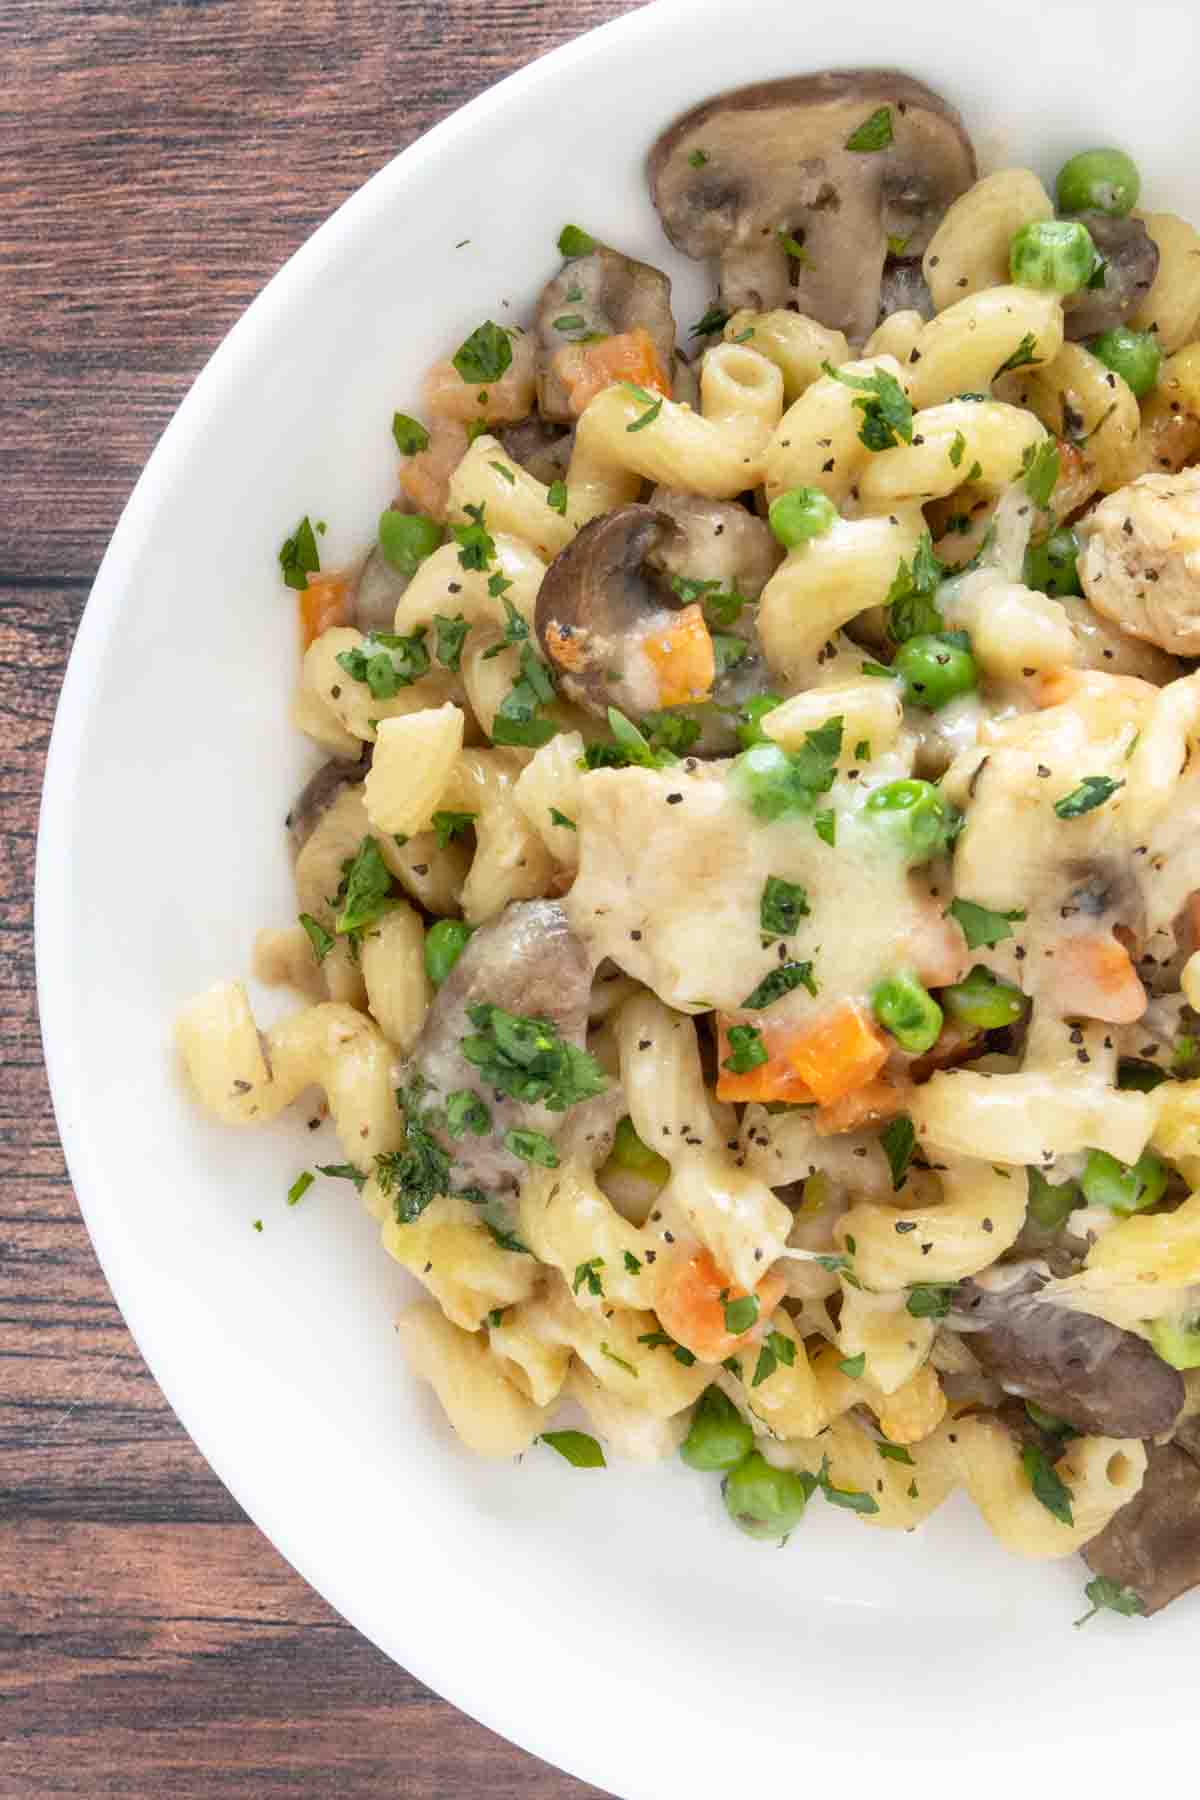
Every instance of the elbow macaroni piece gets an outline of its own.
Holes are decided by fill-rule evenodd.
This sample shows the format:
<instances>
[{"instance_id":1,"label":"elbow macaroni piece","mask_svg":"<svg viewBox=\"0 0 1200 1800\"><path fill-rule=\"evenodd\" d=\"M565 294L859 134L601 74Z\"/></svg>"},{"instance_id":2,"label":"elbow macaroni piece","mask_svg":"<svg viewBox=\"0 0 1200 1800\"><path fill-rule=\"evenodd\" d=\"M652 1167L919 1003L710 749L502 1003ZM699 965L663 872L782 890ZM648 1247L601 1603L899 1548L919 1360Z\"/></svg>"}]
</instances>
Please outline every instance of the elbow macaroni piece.
<instances>
[{"instance_id":1,"label":"elbow macaroni piece","mask_svg":"<svg viewBox=\"0 0 1200 1800\"><path fill-rule=\"evenodd\" d=\"M462 911L469 923L477 925L498 914L510 901L542 895L555 868L549 853L516 802L516 784L521 771L521 752L501 749L462 751L442 797L445 809L472 813L477 847L462 889Z\"/></svg>"},{"instance_id":2,"label":"elbow macaroni piece","mask_svg":"<svg viewBox=\"0 0 1200 1800\"><path fill-rule=\"evenodd\" d=\"M802 314L779 308L762 314L742 308L733 314L724 327L723 337L726 342L739 343L749 331L751 346L776 365L782 373L784 400L788 406L821 376L824 362L838 368L849 360L849 344L844 334Z\"/></svg>"},{"instance_id":3,"label":"elbow macaroni piece","mask_svg":"<svg viewBox=\"0 0 1200 1800\"><path fill-rule=\"evenodd\" d=\"M1012 238L1024 225L1054 217L1054 206L1038 178L1030 170L1014 167L986 176L951 204L928 246L923 261L923 272L938 311L943 312L965 296L1005 284L1009 279L1009 257Z\"/></svg>"},{"instance_id":4,"label":"elbow macaroni piece","mask_svg":"<svg viewBox=\"0 0 1200 1800\"><path fill-rule=\"evenodd\" d=\"M919 506L906 503L884 517L837 520L828 533L792 550L762 591L759 612L759 632L770 667L786 680L798 682L811 672L818 654L838 630L861 612L882 603L896 577L901 559L911 561L925 525Z\"/></svg>"},{"instance_id":5,"label":"elbow macaroni piece","mask_svg":"<svg viewBox=\"0 0 1200 1800\"><path fill-rule=\"evenodd\" d=\"M465 523L470 519L467 506L484 507L488 530L519 541L546 564L565 547L575 535L575 526L548 504L548 487L510 458L495 437L484 435L475 441L451 475L449 517Z\"/></svg>"},{"instance_id":6,"label":"elbow macaroni piece","mask_svg":"<svg viewBox=\"0 0 1200 1800\"><path fill-rule=\"evenodd\" d=\"M863 505L880 511L906 500L930 501L952 493L967 480L985 492L997 493L1021 477L1024 458L1046 440L1046 433L1029 413L996 401L974 402L956 401L918 411L913 418L913 444L896 446L873 455L858 480Z\"/></svg>"},{"instance_id":7,"label":"elbow macaroni piece","mask_svg":"<svg viewBox=\"0 0 1200 1800\"><path fill-rule=\"evenodd\" d=\"M1149 292L1128 321L1136 329L1154 331L1163 350L1168 353L1178 351L1195 337L1200 319L1200 235L1191 224L1171 213L1138 213L1159 249L1160 259L1157 274Z\"/></svg>"},{"instance_id":8,"label":"elbow macaroni piece","mask_svg":"<svg viewBox=\"0 0 1200 1800\"><path fill-rule=\"evenodd\" d=\"M539 1269L531 1256L501 1248L484 1225L477 1209L459 1196L440 1196L431 1201L414 1221L402 1223L396 1219L389 1197L374 1177L364 1190L364 1203L381 1224L381 1241L390 1255L428 1289L454 1324L471 1333L481 1328L490 1312L527 1302L536 1284Z\"/></svg>"},{"instance_id":9,"label":"elbow macaroni piece","mask_svg":"<svg viewBox=\"0 0 1200 1800\"><path fill-rule=\"evenodd\" d=\"M1098 1534L1116 1512L1136 1495L1144 1477L1147 1453L1139 1440L1081 1436L1069 1442L1054 1469L1070 1492L1073 1524L1062 1522L1035 1496L1018 1448L1004 1425L989 1417L972 1415L955 1419L953 1429L958 1475L994 1534L1010 1550L1031 1558L1052 1559L1071 1555Z\"/></svg>"},{"instance_id":10,"label":"elbow macaroni piece","mask_svg":"<svg viewBox=\"0 0 1200 1800\"><path fill-rule=\"evenodd\" d=\"M1052 361L1061 352L1064 340L1063 310L1059 298L1020 287L1003 285L959 299L924 327L909 358L908 373L914 405L924 410L965 393L989 392L1008 364L1020 355L1022 370Z\"/></svg>"},{"instance_id":11,"label":"elbow macaroni piece","mask_svg":"<svg viewBox=\"0 0 1200 1800\"><path fill-rule=\"evenodd\" d=\"M765 483L768 502L798 486L817 488L838 506L844 506L864 469L876 458L862 441L863 411L859 404L864 392L829 373L812 382L782 417L766 449ZM908 382L898 362L888 355L846 363L838 374L865 381L878 374L888 374L905 389Z\"/></svg>"},{"instance_id":12,"label":"elbow macaroni piece","mask_svg":"<svg viewBox=\"0 0 1200 1800\"><path fill-rule=\"evenodd\" d=\"M412 1051L428 1011L433 992L424 965L424 928L420 917L412 907L402 903L381 917L364 935L359 957L369 1010L389 1041L406 1055Z\"/></svg>"},{"instance_id":13,"label":"elbow macaroni piece","mask_svg":"<svg viewBox=\"0 0 1200 1800\"><path fill-rule=\"evenodd\" d=\"M373 763L363 786L368 821L380 834L409 836L428 830L462 750L465 720L461 709L449 702L439 708L410 713L406 718L382 720L378 728Z\"/></svg>"},{"instance_id":14,"label":"elbow macaroni piece","mask_svg":"<svg viewBox=\"0 0 1200 1800\"><path fill-rule=\"evenodd\" d=\"M406 1310L397 1321L396 1330L409 1367L432 1386L458 1438L476 1454L492 1457L515 1456L528 1449L547 1422L544 1410L531 1402L503 1373L483 1337L454 1325L436 1306L420 1305Z\"/></svg>"},{"instance_id":15,"label":"elbow macaroni piece","mask_svg":"<svg viewBox=\"0 0 1200 1800\"><path fill-rule=\"evenodd\" d=\"M939 1168L942 1196L939 1202L912 1204L919 1196L901 1193L893 1206L866 1201L852 1206L835 1229L841 1247L854 1240L854 1271L870 1290L889 1292L917 1283L954 1281L987 1267L1013 1245L1025 1221L1026 1196L1024 1176L982 1161L951 1160Z\"/></svg>"}]
</instances>

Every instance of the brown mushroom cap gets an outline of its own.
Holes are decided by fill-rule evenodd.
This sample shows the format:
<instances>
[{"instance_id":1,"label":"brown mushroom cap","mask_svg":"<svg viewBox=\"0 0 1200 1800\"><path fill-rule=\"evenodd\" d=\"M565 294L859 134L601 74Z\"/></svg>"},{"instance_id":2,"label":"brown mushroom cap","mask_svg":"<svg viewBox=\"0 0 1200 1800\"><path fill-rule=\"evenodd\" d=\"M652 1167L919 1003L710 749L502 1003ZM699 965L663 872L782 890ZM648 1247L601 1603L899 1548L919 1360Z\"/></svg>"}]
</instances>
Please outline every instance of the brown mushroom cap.
<instances>
[{"instance_id":1,"label":"brown mushroom cap","mask_svg":"<svg viewBox=\"0 0 1200 1800\"><path fill-rule=\"evenodd\" d=\"M630 504L590 521L550 564L538 593L535 614L537 637L566 697L597 716L605 717L609 706L639 715L657 706L656 685L649 670L638 669L638 642L670 623L674 609L665 605L659 577L645 565L662 538L676 529L670 518L648 505Z\"/></svg>"},{"instance_id":2,"label":"brown mushroom cap","mask_svg":"<svg viewBox=\"0 0 1200 1800\"><path fill-rule=\"evenodd\" d=\"M1161 252L1142 220L1132 217L1115 217L1095 210L1075 215L1087 227L1104 262L1103 285L1097 288L1083 288L1064 300L1064 322L1067 339L1078 342L1120 326L1145 299L1157 275Z\"/></svg>"},{"instance_id":3,"label":"brown mushroom cap","mask_svg":"<svg viewBox=\"0 0 1200 1800\"><path fill-rule=\"evenodd\" d=\"M365 744L358 760L334 758L321 765L305 784L290 808L285 820L293 853L298 855L322 817L346 786L361 783L370 771L373 757L373 746Z\"/></svg>"},{"instance_id":4,"label":"brown mushroom cap","mask_svg":"<svg viewBox=\"0 0 1200 1800\"><path fill-rule=\"evenodd\" d=\"M874 330L879 315L880 287L889 238L903 240L906 256L920 257L947 207L976 180L975 153L957 112L927 87L895 71L837 71L758 84L720 95L683 115L656 141L647 160L650 189L667 235L680 251L696 259L719 259L722 305L767 310L790 304L860 343ZM889 108L892 140L880 150L850 151L846 143L881 108ZM803 244L804 259L789 256L781 232Z\"/></svg>"},{"instance_id":5,"label":"brown mushroom cap","mask_svg":"<svg viewBox=\"0 0 1200 1800\"><path fill-rule=\"evenodd\" d=\"M1094 1572L1138 1593L1148 1615L1200 1584L1200 1469L1190 1455L1174 1443L1147 1446L1148 1460L1144 1482L1140 1490L1083 1549L1084 1559Z\"/></svg>"},{"instance_id":6,"label":"brown mushroom cap","mask_svg":"<svg viewBox=\"0 0 1200 1800\"><path fill-rule=\"evenodd\" d=\"M1030 1271L1005 1289L989 1290L970 1280L960 1283L953 1310L967 1332L967 1345L982 1367L1009 1392L1031 1401L1081 1432L1122 1438L1151 1437L1172 1430L1185 1403L1184 1379L1141 1338L1102 1319L1039 1298L1043 1278Z\"/></svg>"},{"instance_id":7,"label":"brown mushroom cap","mask_svg":"<svg viewBox=\"0 0 1200 1800\"><path fill-rule=\"evenodd\" d=\"M675 323L670 304L671 281L662 271L596 241L587 254L567 260L560 273L547 284L538 303L536 319L538 407L543 420L574 423L566 388L553 361L559 351L593 333L608 336L641 327L649 333L666 377L672 378L675 347Z\"/></svg>"}]
</instances>

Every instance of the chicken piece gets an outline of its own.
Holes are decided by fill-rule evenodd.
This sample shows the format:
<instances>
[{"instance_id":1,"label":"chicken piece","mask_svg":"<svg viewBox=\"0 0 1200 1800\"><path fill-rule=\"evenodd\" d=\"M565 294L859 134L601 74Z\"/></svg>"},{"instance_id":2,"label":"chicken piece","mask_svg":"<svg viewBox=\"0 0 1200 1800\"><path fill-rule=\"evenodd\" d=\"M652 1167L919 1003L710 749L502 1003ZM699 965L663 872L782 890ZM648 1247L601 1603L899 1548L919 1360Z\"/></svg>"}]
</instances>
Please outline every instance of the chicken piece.
<instances>
[{"instance_id":1,"label":"chicken piece","mask_svg":"<svg viewBox=\"0 0 1200 1800\"><path fill-rule=\"evenodd\" d=\"M1077 528L1082 545L1078 568L1084 591L1095 610L1133 636L1144 639L1176 655L1200 656L1200 469L1188 469L1176 474L1150 474L1107 496Z\"/></svg>"}]
</instances>

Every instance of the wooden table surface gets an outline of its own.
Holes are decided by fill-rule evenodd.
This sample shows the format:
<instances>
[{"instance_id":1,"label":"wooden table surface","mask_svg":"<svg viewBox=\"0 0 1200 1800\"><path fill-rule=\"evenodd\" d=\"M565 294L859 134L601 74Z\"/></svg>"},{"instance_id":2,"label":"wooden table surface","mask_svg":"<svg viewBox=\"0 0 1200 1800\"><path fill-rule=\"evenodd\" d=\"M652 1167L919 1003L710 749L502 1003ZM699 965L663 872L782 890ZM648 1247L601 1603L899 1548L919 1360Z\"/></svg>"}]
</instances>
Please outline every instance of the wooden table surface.
<instances>
[{"instance_id":1,"label":"wooden table surface","mask_svg":"<svg viewBox=\"0 0 1200 1800\"><path fill-rule=\"evenodd\" d=\"M0 968L5 1016L0 1082L0 1798L59 1796L357 1800L400 1794L418 1800L571 1800L594 1791L523 1754L455 1711L369 1646L303 1583L253 1527L192 1446L143 1363L99 1271L66 1175L44 1079L35 1003L31 908L36 817L44 757L67 653L97 564L137 473L201 365L268 276L348 194L406 143L502 75L597 23L635 8L630 0L125 0L0 0L0 842Z\"/></svg>"}]
</instances>

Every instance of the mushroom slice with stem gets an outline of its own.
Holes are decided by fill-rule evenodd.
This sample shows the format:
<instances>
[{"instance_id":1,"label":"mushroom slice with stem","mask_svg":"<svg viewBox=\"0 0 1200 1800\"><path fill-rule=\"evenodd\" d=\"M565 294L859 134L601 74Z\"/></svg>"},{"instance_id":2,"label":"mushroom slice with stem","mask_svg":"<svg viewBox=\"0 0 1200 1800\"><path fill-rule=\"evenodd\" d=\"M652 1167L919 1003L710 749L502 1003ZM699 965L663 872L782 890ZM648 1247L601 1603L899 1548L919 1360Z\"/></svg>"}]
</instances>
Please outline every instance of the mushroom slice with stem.
<instances>
[{"instance_id":1,"label":"mushroom slice with stem","mask_svg":"<svg viewBox=\"0 0 1200 1800\"><path fill-rule=\"evenodd\" d=\"M323 763L305 784L290 808L285 820L293 855L299 854L322 817L346 787L362 783L371 769L374 746L364 745L362 755L356 760L336 758Z\"/></svg>"},{"instance_id":2,"label":"mushroom slice with stem","mask_svg":"<svg viewBox=\"0 0 1200 1800\"><path fill-rule=\"evenodd\" d=\"M677 528L672 519L650 505L630 504L589 522L551 564L538 592L534 622L542 650L554 669L564 695L601 719L611 706L637 716L685 700L704 700L711 690L714 671L712 648L700 606L669 606L666 580L648 564L651 556ZM696 657L698 676L693 692L665 694L659 644L677 640L681 629L708 655Z\"/></svg>"},{"instance_id":3,"label":"mushroom slice with stem","mask_svg":"<svg viewBox=\"0 0 1200 1800\"><path fill-rule=\"evenodd\" d=\"M647 334L667 382L672 380L675 349L675 324L670 304L671 280L660 270L591 239L586 253L567 259L561 272L546 285L538 302L536 322L538 409L544 420L573 423L576 417L562 369L562 354L587 341L642 330Z\"/></svg>"},{"instance_id":4,"label":"mushroom slice with stem","mask_svg":"<svg viewBox=\"0 0 1200 1800\"><path fill-rule=\"evenodd\" d=\"M948 206L972 185L976 170L974 151L957 112L936 93L900 73L885 70L831 72L758 84L721 95L679 118L654 144L647 163L650 189L667 234L676 247L694 259L719 259L721 306L765 311L790 304L862 344L879 318L882 274L889 250L919 259Z\"/></svg>"},{"instance_id":5,"label":"mushroom slice with stem","mask_svg":"<svg viewBox=\"0 0 1200 1800\"><path fill-rule=\"evenodd\" d=\"M1176 1598L1200 1584L1200 1470L1191 1455L1174 1443L1147 1446L1147 1468L1141 1489L1083 1549L1084 1560L1096 1574L1136 1593L1148 1615L1158 1611Z\"/></svg>"}]
</instances>

